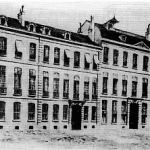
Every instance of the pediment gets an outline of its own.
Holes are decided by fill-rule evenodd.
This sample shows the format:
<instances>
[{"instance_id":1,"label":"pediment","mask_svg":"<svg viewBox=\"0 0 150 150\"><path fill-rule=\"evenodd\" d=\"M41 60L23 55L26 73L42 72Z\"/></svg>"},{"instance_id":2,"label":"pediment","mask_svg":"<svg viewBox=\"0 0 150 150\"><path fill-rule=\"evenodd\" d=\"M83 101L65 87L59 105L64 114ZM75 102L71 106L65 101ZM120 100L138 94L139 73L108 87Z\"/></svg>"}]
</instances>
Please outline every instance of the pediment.
<instances>
[{"instance_id":1,"label":"pediment","mask_svg":"<svg viewBox=\"0 0 150 150\"><path fill-rule=\"evenodd\" d=\"M135 44L135 46L137 46L141 48L149 49L149 47L142 41L140 42Z\"/></svg>"}]
</instances>

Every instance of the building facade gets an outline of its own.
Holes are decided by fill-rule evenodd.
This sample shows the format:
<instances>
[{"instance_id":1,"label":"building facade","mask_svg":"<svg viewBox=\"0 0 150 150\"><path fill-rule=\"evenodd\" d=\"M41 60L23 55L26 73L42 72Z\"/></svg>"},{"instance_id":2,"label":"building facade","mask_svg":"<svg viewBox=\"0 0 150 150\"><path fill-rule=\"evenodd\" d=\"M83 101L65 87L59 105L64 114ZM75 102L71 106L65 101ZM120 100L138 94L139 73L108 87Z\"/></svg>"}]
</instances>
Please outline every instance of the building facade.
<instances>
[{"instance_id":1,"label":"building facade","mask_svg":"<svg viewBox=\"0 0 150 150\"><path fill-rule=\"evenodd\" d=\"M150 55L149 28L147 29L146 36L142 36L132 33L124 31L114 28L114 24L119 22L114 18L103 24L94 23L94 19L91 15L91 20L87 20L82 24L78 30L78 33L89 36L91 40L98 44L101 44L103 48L102 51L102 60L100 72L100 85L98 91L100 98L99 114L98 126L101 128L125 128L134 129L149 128L150 116L150 68L150 63L149 59Z\"/></svg>"},{"instance_id":2,"label":"building facade","mask_svg":"<svg viewBox=\"0 0 150 150\"><path fill-rule=\"evenodd\" d=\"M97 93L98 85L97 83L100 76L99 71L100 69L101 47L90 39L89 37L80 34L51 27L27 21L24 20L24 12L22 7L17 19L8 17L1 15L0 18L0 129L12 130L14 129L18 130L47 129L92 129L96 128L97 120L97 110L98 98Z\"/></svg>"}]
</instances>

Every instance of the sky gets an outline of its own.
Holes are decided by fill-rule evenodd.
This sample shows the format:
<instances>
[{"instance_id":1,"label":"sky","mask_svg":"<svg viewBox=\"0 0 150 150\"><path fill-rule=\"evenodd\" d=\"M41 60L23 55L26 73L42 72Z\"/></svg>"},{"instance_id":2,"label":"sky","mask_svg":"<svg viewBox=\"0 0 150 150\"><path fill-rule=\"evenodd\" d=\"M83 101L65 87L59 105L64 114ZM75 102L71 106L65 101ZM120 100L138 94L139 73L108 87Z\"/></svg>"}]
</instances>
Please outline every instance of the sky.
<instances>
[{"instance_id":1,"label":"sky","mask_svg":"<svg viewBox=\"0 0 150 150\"><path fill-rule=\"evenodd\" d=\"M26 20L42 24L47 25L61 29L63 29L74 32L77 32L78 27L80 22L82 23L86 20L90 20L90 15L94 16L95 23L104 23L115 16L119 23L115 24L115 28L117 28L144 36L148 25L150 22L150 2L146 1L141 1L137 0L131 1L125 1L119 0L121 1L107 0L94 0L90 1L86 0L49 0L29 0L31 1L25 0L20 0L22 1L16 0L0 0L0 13L9 17L17 18L17 15L22 5L24 5L25 16L25 20Z\"/></svg>"}]
</instances>

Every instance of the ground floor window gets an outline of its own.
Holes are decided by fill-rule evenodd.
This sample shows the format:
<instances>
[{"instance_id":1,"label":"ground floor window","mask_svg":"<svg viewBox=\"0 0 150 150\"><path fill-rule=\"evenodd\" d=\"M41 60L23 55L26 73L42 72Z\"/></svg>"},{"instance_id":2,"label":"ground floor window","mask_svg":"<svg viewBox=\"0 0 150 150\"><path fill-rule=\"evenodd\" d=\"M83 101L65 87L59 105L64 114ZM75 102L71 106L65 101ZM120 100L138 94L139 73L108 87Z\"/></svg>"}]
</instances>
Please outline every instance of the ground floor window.
<instances>
[{"instance_id":1,"label":"ground floor window","mask_svg":"<svg viewBox=\"0 0 150 150\"><path fill-rule=\"evenodd\" d=\"M59 105L55 104L53 106L53 120L59 120Z\"/></svg>"},{"instance_id":2,"label":"ground floor window","mask_svg":"<svg viewBox=\"0 0 150 150\"><path fill-rule=\"evenodd\" d=\"M96 121L96 107L94 106L92 106L92 118L91 116L92 121Z\"/></svg>"},{"instance_id":3,"label":"ground floor window","mask_svg":"<svg viewBox=\"0 0 150 150\"><path fill-rule=\"evenodd\" d=\"M107 123L107 100L102 100L102 123Z\"/></svg>"},{"instance_id":4,"label":"ground floor window","mask_svg":"<svg viewBox=\"0 0 150 150\"><path fill-rule=\"evenodd\" d=\"M88 119L88 109L89 107L88 106L84 106L84 121L87 121Z\"/></svg>"},{"instance_id":5,"label":"ground floor window","mask_svg":"<svg viewBox=\"0 0 150 150\"><path fill-rule=\"evenodd\" d=\"M126 101L122 101L121 112L121 114L122 124L126 124L127 122L127 102Z\"/></svg>"},{"instance_id":6,"label":"ground floor window","mask_svg":"<svg viewBox=\"0 0 150 150\"><path fill-rule=\"evenodd\" d=\"M117 123L117 101L112 101L112 123Z\"/></svg>"},{"instance_id":7,"label":"ground floor window","mask_svg":"<svg viewBox=\"0 0 150 150\"><path fill-rule=\"evenodd\" d=\"M33 103L29 103L28 106L28 120L35 120L35 104Z\"/></svg>"},{"instance_id":8,"label":"ground floor window","mask_svg":"<svg viewBox=\"0 0 150 150\"><path fill-rule=\"evenodd\" d=\"M68 120L68 105L63 105L63 120Z\"/></svg>"},{"instance_id":9,"label":"ground floor window","mask_svg":"<svg viewBox=\"0 0 150 150\"><path fill-rule=\"evenodd\" d=\"M14 120L19 120L20 118L20 102L14 102Z\"/></svg>"},{"instance_id":10,"label":"ground floor window","mask_svg":"<svg viewBox=\"0 0 150 150\"><path fill-rule=\"evenodd\" d=\"M146 103L142 103L142 113L141 120L142 124L146 124L147 114L147 104Z\"/></svg>"},{"instance_id":11,"label":"ground floor window","mask_svg":"<svg viewBox=\"0 0 150 150\"><path fill-rule=\"evenodd\" d=\"M0 102L0 120L5 120L5 102L1 101Z\"/></svg>"},{"instance_id":12,"label":"ground floor window","mask_svg":"<svg viewBox=\"0 0 150 150\"><path fill-rule=\"evenodd\" d=\"M42 104L42 121L47 121L48 119L48 104Z\"/></svg>"}]
</instances>

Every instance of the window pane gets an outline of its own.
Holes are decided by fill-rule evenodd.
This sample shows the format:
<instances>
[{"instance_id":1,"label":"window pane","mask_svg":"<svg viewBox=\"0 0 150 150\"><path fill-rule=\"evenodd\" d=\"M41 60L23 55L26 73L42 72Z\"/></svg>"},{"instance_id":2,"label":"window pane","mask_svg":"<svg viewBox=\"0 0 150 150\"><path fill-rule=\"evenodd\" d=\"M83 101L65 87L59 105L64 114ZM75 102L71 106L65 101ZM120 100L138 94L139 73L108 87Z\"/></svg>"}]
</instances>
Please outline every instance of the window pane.
<instances>
[{"instance_id":1,"label":"window pane","mask_svg":"<svg viewBox=\"0 0 150 150\"><path fill-rule=\"evenodd\" d=\"M55 104L54 106L53 104L53 120L59 120L59 105Z\"/></svg>"},{"instance_id":2,"label":"window pane","mask_svg":"<svg viewBox=\"0 0 150 150\"><path fill-rule=\"evenodd\" d=\"M68 118L68 105L63 105L63 120L67 120Z\"/></svg>"},{"instance_id":3,"label":"window pane","mask_svg":"<svg viewBox=\"0 0 150 150\"><path fill-rule=\"evenodd\" d=\"M108 47L104 47L103 60L104 63L108 63L108 59L109 49Z\"/></svg>"},{"instance_id":4,"label":"window pane","mask_svg":"<svg viewBox=\"0 0 150 150\"><path fill-rule=\"evenodd\" d=\"M89 107L88 106L84 106L84 120L88 120L88 109Z\"/></svg>"},{"instance_id":5,"label":"window pane","mask_svg":"<svg viewBox=\"0 0 150 150\"><path fill-rule=\"evenodd\" d=\"M20 103L19 102L15 102L14 105L14 120L19 120L20 118Z\"/></svg>"},{"instance_id":6,"label":"window pane","mask_svg":"<svg viewBox=\"0 0 150 150\"><path fill-rule=\"evenodd\" d=\"M78 52L74 52L74 67L79 67L80 65L80 53Z\"/></svg>"},{"instance_id":7,"label":"window pane","mask_svg":"<svg viewBox=\"0 0 150 150\"><path fill-rule=\"evenodd\" d=\"M59 64L60 62L60 49L56 47L54 49L54 64Z\"/></svg>"},{"instance_id":8,"label":"window pane","mask_svg":"<svg viewBox=\"0 0 150 150\"><path fill-rule=\"evenodd\" d=\"M5 102L1 101L0 102L0 120L5 120Z\"/></svg>"},{"instance_id":9,"label":"window pane","mask_svg":"<svg viewBox=\"0 0 150 150\"><path fill-rule=\"evenodd\" d=\"M113 64L116 65L118 64L118 50L114 50L113 57Z\"/></svg>"},{"instance_id":10,"label":"window pane","mask_svg":"<svg viewBox=\"0 0 150 150\"><path fill-rule=\"evenodd\" d=\"M30 59L36 60L34 59L36 59L36 44L34 43L30 43Z\"/></svg>"},{"instance_id":11,"label":"window pane","mask_svg":"<svg viewBox=\"0 0 150 150\"><path fill-rule=\"evenodd\" d=\"M35 104L33 103L29 103L28 106L28 120L34 120L35 118Z\"/></svg>"},{"instance_id":12,"label":"window pane","mask_svg":"<svg viewBox=\"0 0 150 150\"><path fill-rule=\"evenodd\" d=\"M48 104L42 104L42 120L48 120Z\"/></svg>"}]
</instances>

